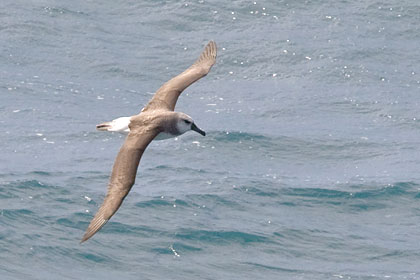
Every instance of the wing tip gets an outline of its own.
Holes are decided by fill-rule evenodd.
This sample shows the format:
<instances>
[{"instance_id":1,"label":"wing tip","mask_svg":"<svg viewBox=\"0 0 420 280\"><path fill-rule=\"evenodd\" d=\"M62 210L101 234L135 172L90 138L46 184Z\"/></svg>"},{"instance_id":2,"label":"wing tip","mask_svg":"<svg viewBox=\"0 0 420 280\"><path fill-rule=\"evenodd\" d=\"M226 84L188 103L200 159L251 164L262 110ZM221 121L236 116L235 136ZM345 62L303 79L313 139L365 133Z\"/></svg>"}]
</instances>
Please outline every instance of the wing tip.
<instances>
[{"instance_id":1,"label":"wing tip","mask_svg":"<svg viewBox=\"0 0 420 280\"><path fill-rule=\"evenodd\" d=\"M207 70L206 68L206 73L210 70L211 66L215 63L217 54L217 46L215 42L216 41L210 40L202 52L200 56L194 64L196 65L199 64L204 65L208 64L209 68Z\"/></svg>"},{"instance_id":2,"label":"wing tip","mask_svg":"<svg viewBox=\"0 0 420 280\"><path fill-rule=\"evenodd\" d=\"M214 40L210 40L206 46L206 54L210 56L215 59L217 55L217 46Z\"/></svg>"},{"instance_id":3,"label":"wing tip","mask_svg":"<svg viewBox=\"0 0 420 280\"><path fill-rule=\"evenodd\" d=\"M108 221L108 220L103 218L100 216L95 216L90 223L87 229L80 242L80 244L88 240L89 239L101 229Z\"/></svg>"},{"instance_id":4,"label":"wing tip","mask_svg":"<svg viewBox=\"0 0 420 280\"><path fill-rule=\"evenodd\" d=\"M214 40L210 40L207 45L207 46L210 45L213 47L217 47L216 42Z\"/></svg>"}]
</instances>

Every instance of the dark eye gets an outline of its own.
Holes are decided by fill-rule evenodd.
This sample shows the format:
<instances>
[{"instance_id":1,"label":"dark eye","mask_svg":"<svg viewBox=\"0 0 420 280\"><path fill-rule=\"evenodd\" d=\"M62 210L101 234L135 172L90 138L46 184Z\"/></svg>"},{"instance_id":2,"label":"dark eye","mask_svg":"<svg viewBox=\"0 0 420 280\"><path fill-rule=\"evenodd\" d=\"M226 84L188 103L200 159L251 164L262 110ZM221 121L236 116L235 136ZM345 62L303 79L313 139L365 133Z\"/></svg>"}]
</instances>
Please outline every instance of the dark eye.
<instances>
[{"instance_id":1,"label":"dark eye","mask_svg":"<svg viewBox=\"0 0 420 280\"><path fill-rule=\"evenodd\" d=\"M188 120L184 120L184 121L186 124L190 124L192 123Z\"/></svg>"}]
</instances>

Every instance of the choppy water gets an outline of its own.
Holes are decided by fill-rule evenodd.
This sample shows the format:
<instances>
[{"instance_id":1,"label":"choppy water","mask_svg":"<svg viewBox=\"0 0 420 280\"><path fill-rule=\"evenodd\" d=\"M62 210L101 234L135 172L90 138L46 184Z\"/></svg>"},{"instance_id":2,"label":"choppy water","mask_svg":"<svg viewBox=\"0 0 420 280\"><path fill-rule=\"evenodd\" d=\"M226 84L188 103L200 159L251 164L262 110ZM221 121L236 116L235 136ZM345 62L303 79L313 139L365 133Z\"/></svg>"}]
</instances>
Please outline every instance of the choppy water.
<instances>
[{"instance_id":1,"label":"choppy water","mask_svg":"<svg viewBox=\"0 0 420 280\"><path fill-rule=\"evenodd\" d=\"M420 51L420 4L416 1L179 1L4 1L0 5L0 267L1 279L418 279L420 268ZM95 125L100 122L137 113L161 84L190 65L210 38L219 45L218 61L208 76L189 88L179 100L177 109L187 113L209 134L205 138L191 132L177 139L152 143L143 157L136 184L120 210L102 230L85 244L79 245L80 238L103 198L113 161L124 138L120 135L95 132Z\"/></svg>"}]
</instances>

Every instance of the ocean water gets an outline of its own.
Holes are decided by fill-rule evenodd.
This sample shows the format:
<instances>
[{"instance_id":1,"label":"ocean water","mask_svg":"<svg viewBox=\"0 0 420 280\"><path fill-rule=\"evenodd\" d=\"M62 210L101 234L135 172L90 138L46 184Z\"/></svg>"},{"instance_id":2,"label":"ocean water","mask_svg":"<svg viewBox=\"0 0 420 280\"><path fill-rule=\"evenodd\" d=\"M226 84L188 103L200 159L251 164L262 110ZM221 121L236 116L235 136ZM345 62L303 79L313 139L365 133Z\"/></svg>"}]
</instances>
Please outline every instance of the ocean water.
<instances>
[{"instance_id":1,"label":"ocean water","mask_svg":"<svg viewBox=\"0 0 420 280\"><path fill-rule=\"evenodd\" d=\"M414 0L396 1L219 1L54 1L50 0L28 1L2 0L0 8L0 279L395 279L420 279L420 3ZM219 49L217 61L209 75L187 89L180 98L176 109L192 116L207 133L206 137L191 132L175 139L153 142L143 156L135 185L121 208L105 227L86 243L79 242L88 224L102 202L114 159L124 139L123 135L95 131L95 124L122 116L137 114L163 82L187 68L211 38L217 42Z\"/></svg>"}]
</instances>

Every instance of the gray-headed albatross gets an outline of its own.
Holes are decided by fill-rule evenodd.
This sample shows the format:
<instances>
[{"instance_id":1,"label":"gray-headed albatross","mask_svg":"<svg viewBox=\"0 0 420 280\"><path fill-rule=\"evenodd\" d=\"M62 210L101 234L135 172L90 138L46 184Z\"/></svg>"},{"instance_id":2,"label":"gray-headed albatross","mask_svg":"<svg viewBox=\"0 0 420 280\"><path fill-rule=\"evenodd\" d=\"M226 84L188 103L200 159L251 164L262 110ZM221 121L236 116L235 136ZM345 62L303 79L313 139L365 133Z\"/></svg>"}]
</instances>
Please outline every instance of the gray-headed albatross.
<instances>
[{"instance_id":1,"label":"gray-headed albatross","mask_svg":"<svg viewBox=\"0 0 420 280\"><path fill-rule=\"evenodd\" d=\"M123 132L128 134L115 160L109 182L106 196L98 211L90 223L81 241L81 243L89 239L106 224L119 208L132 187L135 181L137 170L141 157L149 143L153 140L169 138L178 136L192 129L205 137L205 132L196 126L191 117L181 112L174 112L175 105L180 94L190 85L201 78L207 75L216 60L217 48L215 42L210 41L194 64L177 76L162 85L149 102L141 111L138 115L120 118L112 121L97 125L97 130L114 131Z\"/></svg>"}]
</instances>

